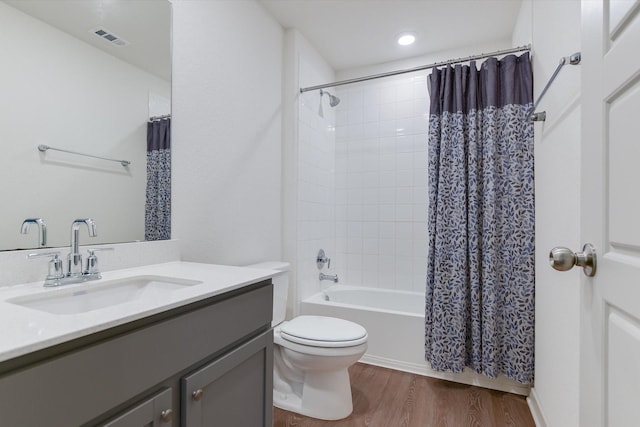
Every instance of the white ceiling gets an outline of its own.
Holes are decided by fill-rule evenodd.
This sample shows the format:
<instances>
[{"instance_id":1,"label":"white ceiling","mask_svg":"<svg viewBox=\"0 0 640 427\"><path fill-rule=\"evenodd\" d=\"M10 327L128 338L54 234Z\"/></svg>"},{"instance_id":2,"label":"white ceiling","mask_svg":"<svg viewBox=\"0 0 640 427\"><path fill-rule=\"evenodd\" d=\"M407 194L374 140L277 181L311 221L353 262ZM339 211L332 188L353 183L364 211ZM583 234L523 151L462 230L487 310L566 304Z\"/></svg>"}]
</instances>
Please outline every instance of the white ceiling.
<instances>
[{"instance_id":1,"label":"white ceiling","mask_svg":"<svg viewBox=\"0 0 640 427\"><path fill-rule=\"evenodd\" d=\"M336 71L381 63L434 53L440 51L496 42L510 39L522 0L257 0L286 28L296 28L309 40ZM171 4L168 0L137 1L127 0L3 0L8 4L141 68L170 81L171 70L170 37ZM127 47L117 47L89 33L89 30L101 25L129 42ZM417 40L412 46L400 47L395 40L397 35L406 31L416 32Z\"/></svg>"},{"instance_id":2,"label":"white ceiling","mask_svg":"<svg viewBox=\"0 0 640 427\"><path fill-rule=\"evenodd\" d=\"M171 14L171 5L168 0L139 1L123 0L28 0L4 0L7 4L38 19L144 70L170 81L171 69L170 42ZM89 30L102 26L121 38L129 42L127 46L119 47L94 35Z\"/></svg>"},{"instance_id":3,"label":"white ceiling","mask_svg":"<svg viewBox=\"0 0 640 427\"><path fill-rule=\"evenodd\" d=\"M341 70L393 61L433 53L439 51L465 47L471 44L483 44L510 39L522 0L259 0L284 28L296 28L310 41L335 70ZM417 41L409 47L402 47L396 44L396 35L409 30L417 34Z\"/></svg>"}]
</instances>

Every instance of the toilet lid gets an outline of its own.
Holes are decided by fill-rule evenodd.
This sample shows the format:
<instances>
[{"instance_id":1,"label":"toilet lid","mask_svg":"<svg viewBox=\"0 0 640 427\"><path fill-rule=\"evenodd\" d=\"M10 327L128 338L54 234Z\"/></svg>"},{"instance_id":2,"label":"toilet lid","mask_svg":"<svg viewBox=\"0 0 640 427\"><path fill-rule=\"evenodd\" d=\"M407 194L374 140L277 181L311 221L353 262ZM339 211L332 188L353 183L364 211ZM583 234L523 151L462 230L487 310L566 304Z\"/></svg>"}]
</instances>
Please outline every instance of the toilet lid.
<instances>
[{"instance_id":1,"label":"toilet lid","mask_svg":"<svg viewBox=\"0 0 640 427\"><path fill-rule=\"evenodd\" d=\"M367 333L364 327L356 323L342 319L322 316L299 316L281 325L280 331L283 338L289 341L305 345L309 345L321 347L343 347L359 345L367 341Z\"/></svg>"}]
</instances>

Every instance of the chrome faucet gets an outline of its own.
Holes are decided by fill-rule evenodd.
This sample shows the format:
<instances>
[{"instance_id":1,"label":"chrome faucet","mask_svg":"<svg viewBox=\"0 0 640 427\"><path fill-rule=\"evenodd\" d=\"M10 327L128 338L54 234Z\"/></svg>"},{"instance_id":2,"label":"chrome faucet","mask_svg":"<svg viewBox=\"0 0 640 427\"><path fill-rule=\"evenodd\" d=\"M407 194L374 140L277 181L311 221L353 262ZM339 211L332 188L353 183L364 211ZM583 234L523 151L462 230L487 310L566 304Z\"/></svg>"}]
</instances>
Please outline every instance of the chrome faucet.
<instances>
[{"instance_id":1,"label":"chrome faucet","mask_svg":"<svg viewBox=\"0 0 640 427\"><path fill-rule=\"evenodd\" d=\"M328 275L323 273L319 273L319 280L321 281L326 280L330 280L334 282L334 283L338 283L338 275Z\"/></svg>"},{"instance_id":2,"label":"chrome faucet","mask_svg":"<svg viewBox=\"0 0 640 427\"><path fill-rule=\"evenodd\" d=\"M38 228L38 247L45 247L47 243L47 230L46 223L43 219L39 218L27 218L22 222L20 233L23 234L28 234L31 224L36 224Z\"/></svg>"},{"instance_id":3,"label":"chrome faucet","mask_svg":"<svg viewBox=\"0 0 640 427\"><path fill-rule=\"evenodd\" d=\"M69 277L76 277L82 275L83 272L82 267L82 256L79 252L79 229L81 224L85 224L88 229L89 236L93 237L97 236L97 232L95 222L89 218L84 219L77 219L73 221L71 228L71 235L70 252L68 256L68 268L66 276Z\"/></svg>"},{"instance_id":4,"label":"chrome faucet","mask_svg":"<svg viewBox=\"0 0 640 427\"><path fill-rule=\"evenodd\" d=\"M113 250L113 248L98 248L88 249L89 255L87 259L86 267L83 271L82 264L82 256L79 252L79 231L81 224L85 224L88 228L89 236L93 237L97 236L97 232L95 222L90 218L74 220L71 227L71 235L70 252L68 256L68 268L65 275L63 268L62 261L59 257L59 251L28 254L28 258L51 257L49 264L48 274L45 279L44 286L58 286L83 282L97 280L102 278L98 265L98 259L95 254L96 251L102 251Z\"/></svg>"}]
</instances>

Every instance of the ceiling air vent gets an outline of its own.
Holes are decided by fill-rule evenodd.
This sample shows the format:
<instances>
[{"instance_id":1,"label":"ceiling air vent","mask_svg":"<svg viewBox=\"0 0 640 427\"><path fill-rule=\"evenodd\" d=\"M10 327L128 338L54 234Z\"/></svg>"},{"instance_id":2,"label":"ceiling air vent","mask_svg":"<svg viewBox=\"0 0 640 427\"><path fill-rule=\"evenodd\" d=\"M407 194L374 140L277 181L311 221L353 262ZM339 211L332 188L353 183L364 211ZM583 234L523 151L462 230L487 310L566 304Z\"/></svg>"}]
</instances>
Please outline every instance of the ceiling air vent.
<instances>
[{"instance_id":1,"label":"ceiling air vent","mask_svg":"<svg viewBox=\"0 0 640 427\"><path fill-rule=\"evenodd\" d=\"M98 27L90 30L90 32L103 39L109 42L118 46L125 46L129 44L129 42L116 35L103 27Z\"/></svg>"}]
</instances>

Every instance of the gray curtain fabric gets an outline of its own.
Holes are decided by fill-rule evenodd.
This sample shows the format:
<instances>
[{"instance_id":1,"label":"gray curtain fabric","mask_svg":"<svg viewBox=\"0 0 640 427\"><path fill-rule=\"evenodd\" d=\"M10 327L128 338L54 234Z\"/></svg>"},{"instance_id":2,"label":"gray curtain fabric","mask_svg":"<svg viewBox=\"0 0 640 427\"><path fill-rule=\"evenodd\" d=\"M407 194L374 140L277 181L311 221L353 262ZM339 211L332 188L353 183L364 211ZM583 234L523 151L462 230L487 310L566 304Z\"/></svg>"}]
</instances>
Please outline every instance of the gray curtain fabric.
<instances>
[{"instance_id":1,"label":"gray curtain fabric","mask_svg":"<svg viewBox=\"0 0 640 427\"><path fill-rule=\"evenodd\" d=\"M145 241L170 239L171 227L171 137L171 118L148 122L147 129L147 177L145 219Z\"/></svg>"},{"instance_id":2,"label":"gray curtain fabric","mask_svg":"<svg viewBox=\"0 0 640 427\"><path fill-rule=\"evenodd\" d=\"M475 62L433 71L429 81L431 93L428 166L429 184L429 246L425 320L425 355L434 370L460 372L466 367L493 378L500 374L522 383L531 383L533 378L534 324L534 181L533 122L527 119L532 109L532 73L529 53L518 56L511 55L499 60L489 57L477 71Z\"/></svg>"}]
</instances>

